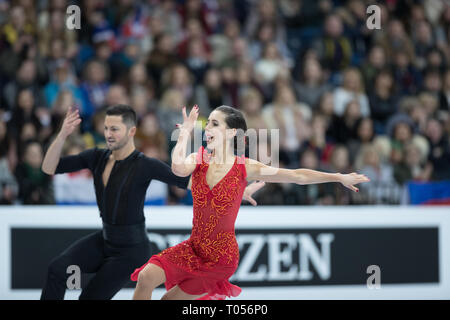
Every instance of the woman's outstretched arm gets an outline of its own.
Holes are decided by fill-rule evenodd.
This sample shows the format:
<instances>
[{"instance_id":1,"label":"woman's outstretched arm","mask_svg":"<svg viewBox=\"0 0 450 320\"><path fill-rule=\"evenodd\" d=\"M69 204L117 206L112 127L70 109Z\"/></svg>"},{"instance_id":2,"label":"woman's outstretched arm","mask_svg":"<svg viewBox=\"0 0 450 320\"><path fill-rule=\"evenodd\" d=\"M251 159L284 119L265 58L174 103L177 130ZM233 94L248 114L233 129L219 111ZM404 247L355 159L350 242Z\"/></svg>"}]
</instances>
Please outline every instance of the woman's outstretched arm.
<instances>
[{"instance_id":1,"label":"woman's outstretched arm","mask_svg":"<svg viewBox=\"0 0 450 320\"><path fill-rule=\"evenodd\" d=\"M288 169L272 167L252 159L246 159L247 180L251 181L256 180L275 183L294 183L302 185L307 184L313 184L333 182L337 182L356 192L360 191L354 185L361 183L371 181L364 175L353 173L347 174L322 172L308 169Z\"/></svg>"}]
</instances>

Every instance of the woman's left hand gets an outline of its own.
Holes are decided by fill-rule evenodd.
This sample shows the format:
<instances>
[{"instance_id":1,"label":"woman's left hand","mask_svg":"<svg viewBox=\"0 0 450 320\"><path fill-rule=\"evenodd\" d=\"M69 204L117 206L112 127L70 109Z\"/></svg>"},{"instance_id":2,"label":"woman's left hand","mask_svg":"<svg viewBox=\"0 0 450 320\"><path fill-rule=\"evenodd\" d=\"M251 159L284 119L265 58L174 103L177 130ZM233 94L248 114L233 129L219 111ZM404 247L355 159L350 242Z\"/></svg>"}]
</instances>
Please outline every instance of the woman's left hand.
<instances>
[{"instance_id":1,"label":"woman's left hand","mask_svg":"<svg viewBox=\"0 0 450 320\"><path fill-rule=\"evenodd\" d=\"M359 183L368 182L370 181L370 179L364 175L353 172L354 173L346 174L342 174L341 177L340 182L346 187L353 191L357 192L360 190L353 185L355 185Z\"/></svg>"}]
</instances>

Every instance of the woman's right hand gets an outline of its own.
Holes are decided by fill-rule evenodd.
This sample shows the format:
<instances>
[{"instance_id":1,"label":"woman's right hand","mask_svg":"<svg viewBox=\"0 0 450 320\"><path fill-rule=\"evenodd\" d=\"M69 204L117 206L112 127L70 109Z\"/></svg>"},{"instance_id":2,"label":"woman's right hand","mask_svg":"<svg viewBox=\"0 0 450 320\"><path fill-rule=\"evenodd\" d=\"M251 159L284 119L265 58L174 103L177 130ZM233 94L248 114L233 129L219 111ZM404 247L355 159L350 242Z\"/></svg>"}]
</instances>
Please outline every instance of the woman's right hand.
<instances>
[{"instance_id":1,"label":"woman's right hand","mask_svg":"<svg viewBox=\"0 0 450 320\"><path fill-rule=\"evenodd\" d=\"M66 116L63 122L63 124L60 131L60 134L65 138L71 134L81 122L81 120L78 109L74 109L71 107L69 107L68 112L67 110Z\"/></svg>"},{"instance_id":2,"label":"woman's right hand","mask_svg":"<svg viewBox=\"0 0 450 320\"><path fill-rule=\"evenodd\" d=\"M182 111L183 117L183 125L177 124L176 127L183 131L187 131L189 133L193 130L199 114L199 109L197 105L194 105L194 106L190 112L189 116L187 116L186 109L186 107L183 107Z\"/></svg>"}]
</instances>

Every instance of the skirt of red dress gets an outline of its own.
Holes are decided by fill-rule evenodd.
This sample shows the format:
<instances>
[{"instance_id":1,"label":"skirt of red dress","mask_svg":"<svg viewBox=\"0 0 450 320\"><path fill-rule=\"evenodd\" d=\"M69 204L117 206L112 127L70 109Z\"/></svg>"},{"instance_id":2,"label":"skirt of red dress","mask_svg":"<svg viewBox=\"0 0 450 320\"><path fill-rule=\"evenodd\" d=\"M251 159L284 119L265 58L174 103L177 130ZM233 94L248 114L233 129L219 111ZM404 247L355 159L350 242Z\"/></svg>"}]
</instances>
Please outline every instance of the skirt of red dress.
<instances>
[{"instance_id":1,"label":"skirt of red dress","mask_svg":"<svg viewBox=\"0 0 450 320\"><path fill-rule=\"evenodd\" d=\"M165 284L166 290L170 290L174 286L178 285L185 293L193 295L204 295L197 300L223 300L229 297L236 297L242 292L241 288L235 285L231 284L228 280L237 268L221 265L217 265L212 268L201 267L196 270L189 270L168 260L162 255L153 255L147 263L134 271L131 276L131 280L137 281L139 272L144 269L147 264L151 263L157 265L165 271L166 280Z\"/></svg>"}]
</instances>

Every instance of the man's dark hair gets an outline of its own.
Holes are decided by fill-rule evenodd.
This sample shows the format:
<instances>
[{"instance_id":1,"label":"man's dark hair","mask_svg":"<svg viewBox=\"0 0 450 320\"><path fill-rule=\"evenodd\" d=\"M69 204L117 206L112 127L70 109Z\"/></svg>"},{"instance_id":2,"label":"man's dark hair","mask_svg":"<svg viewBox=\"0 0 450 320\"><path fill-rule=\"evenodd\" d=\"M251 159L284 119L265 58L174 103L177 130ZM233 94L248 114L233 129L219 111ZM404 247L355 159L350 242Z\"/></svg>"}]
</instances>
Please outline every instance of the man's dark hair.
<instances>
[{"instance_id":1,"label":"man's dark hair","mask_svg":"<svg viewBox=\"0 0 450 320\"><path fill-rule=\"evenodd\" d=\"M127 105L119 104L120 105L115 105L107 108L106 113L107 116L122 116L122 120L125 125L129 128L130 128L137 125L137 119L136 112L131 107Z\"/></svg>"}]
</instances>

